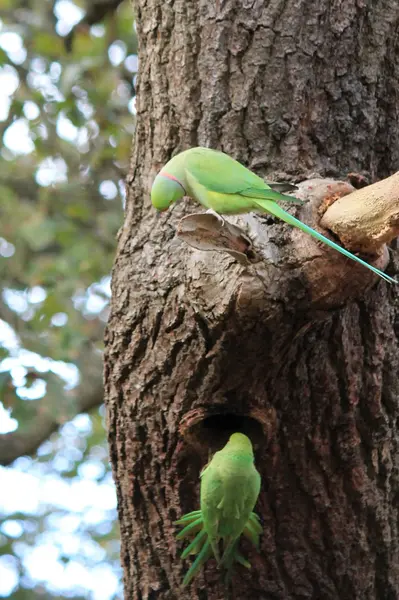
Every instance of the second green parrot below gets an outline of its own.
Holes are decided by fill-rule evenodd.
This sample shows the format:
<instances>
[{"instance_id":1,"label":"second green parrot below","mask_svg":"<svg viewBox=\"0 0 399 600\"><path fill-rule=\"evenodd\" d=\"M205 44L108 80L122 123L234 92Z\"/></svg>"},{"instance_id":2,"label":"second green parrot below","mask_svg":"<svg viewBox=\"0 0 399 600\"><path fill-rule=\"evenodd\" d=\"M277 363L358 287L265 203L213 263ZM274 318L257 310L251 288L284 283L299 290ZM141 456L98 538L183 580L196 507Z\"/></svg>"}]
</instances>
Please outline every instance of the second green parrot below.
<instances>
[{"instance_id":1,"label":"second green parrot below","mask_svg":"<svg viewBox=\"0 0 399 600\"><path fill-rule=\"evenodd\" d=\"M183 581L183 586L187 586L206 561L213 556L219 565L227 570L227 580L229 580L234 561L250 569L251 565L238 550L239 539L243 534L258 550L259 546L259 537L262 530L258 516L252 512L259 494L261 481L260 476L255 467L252 445L250 439L242 433L233 433L224 448L216 452L207 466L201 471L200 509L186 514L175 523L185 527L177 536L177 540L195 536L182 554L182 559L192 554L197 555ZM219 549L222 544L222 553Z\"/></svg>"},{"instance_id":2,"label":"second green parrot below","mask_svg":"<svg viewBox=\"0 0 399 600\"><path fill-rule=\"evenodd\" d=\"M296 198L282 194L278 190L290 189L290 184L268 183L225 153L202 147L195 147L182 152L172 158L160 171L153 182L151 193L151 200L154 207L161 211L167 210L171 204L186 195L198 201L208 209L220 214L236 214L254 211L269 213L296 227L369 269L390 283L398 283L395 279L361 259L282 209L276 202L282 201L299 202Z\"/></svg>"}]
</instances>

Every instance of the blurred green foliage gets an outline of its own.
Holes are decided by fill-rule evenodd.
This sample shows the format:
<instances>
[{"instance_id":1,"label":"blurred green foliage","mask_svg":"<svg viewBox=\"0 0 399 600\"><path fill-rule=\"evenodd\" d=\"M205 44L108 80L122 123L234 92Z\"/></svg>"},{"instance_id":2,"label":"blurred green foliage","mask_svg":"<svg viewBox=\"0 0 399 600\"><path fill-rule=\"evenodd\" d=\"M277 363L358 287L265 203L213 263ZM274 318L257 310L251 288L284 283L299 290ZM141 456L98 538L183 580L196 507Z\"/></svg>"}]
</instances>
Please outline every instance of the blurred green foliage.
<instances>
[{"instance_id":1,"label":"blurred green foliage","mask_svg":"<svg viewBox=\"0 0 399 600\"><path fill-rule=\"evenodd\" d=\"M137 67L137 44L131 3L101 0L0 0L0 275L2 283L0 299L0 463L8 464L2 453L1 439L9 432L21 435L22 445L40 427L43 414L62 428L40 447L37 459L20 458L13 467L20 476L30 474L38 478L68 479L70 489L88 474L98 487L111 485L101 410L102 395L101 378L102 337L110 298L109 277L116 245L116 235L122 221L125 179L134 127L134 84ZM107 599L118 595L102 596L71 583L70 591L62 594L47 581L28 573L25 563L30 551L54 533L57 518L67 518L68 507L58 508L52 500L31 515L4 509L0 501L0 517L3 510L3 527L0 531L0 553L19 576L11 596L16 600L73 597ZM74 530L75 537L82 536L99 549L90 559L60 549L58 559L66 565L79 559L94 568L102 563L117 569L118 555L115 506L91 523L83 520ZM69 422L85 406L92 409L82 430L82 416ZM93 17L96 1L101 7L101 21Z\"/></svg>"}]
</instances>

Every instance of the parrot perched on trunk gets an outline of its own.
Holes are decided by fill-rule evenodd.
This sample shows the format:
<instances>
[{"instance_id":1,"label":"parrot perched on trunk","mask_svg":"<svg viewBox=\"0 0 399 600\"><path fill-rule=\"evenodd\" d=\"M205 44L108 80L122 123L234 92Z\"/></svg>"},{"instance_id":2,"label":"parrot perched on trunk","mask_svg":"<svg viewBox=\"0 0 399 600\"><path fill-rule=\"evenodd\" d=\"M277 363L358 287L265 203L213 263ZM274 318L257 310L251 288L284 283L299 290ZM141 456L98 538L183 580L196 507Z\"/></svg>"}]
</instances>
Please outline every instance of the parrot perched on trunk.
<instances>
[{"instance_id":1,"label":"parrot perched on trunk","mask_svg":"<svg viewBox=\"0 0 399 600\"><path fill-rule=\"evenodd\" d=\"M225 153L202 147L197 147L182 152L174 157L163 167L154 180L151 191L151 200L154 207L161 211L167 210L171 204L186 195L196 200L212 211L221 214L236 214L257 211L269 213L298 228L346 256L366 267L390 283L399 283L395 279L356 256L299 220L281 208L276 202L287 201L301 203L299 199L279 193L294 187L288 184L268 183Z\"/></svg>"},{"instance_id":2,"label":"parrot perched on trunk","mask_svg":"<svg viewBox=\"0 0 399 600\"><path fill-rule=\"evenodd\" d=\"M215 453L212 459L201 472L200 509L185 515L175 523L185 527L177 536L178 540L196 535L182 555L184 559L190 554L198 555L183 580L183 586L188 585L204 563L213 556L221 567L227 569L227 581L230 577L233 562L237 562L250 569L250 564L240 553L238 549L239 538L242 534L249 539L255 547L259 548L259 537L262 530L258 517L253 511L260 489L260 476L255 467L252 445L250 439L242 433L233 433L223 449ZM220 549L220 541L222 545L222 553Z\"/></svg>"}]
</instances>

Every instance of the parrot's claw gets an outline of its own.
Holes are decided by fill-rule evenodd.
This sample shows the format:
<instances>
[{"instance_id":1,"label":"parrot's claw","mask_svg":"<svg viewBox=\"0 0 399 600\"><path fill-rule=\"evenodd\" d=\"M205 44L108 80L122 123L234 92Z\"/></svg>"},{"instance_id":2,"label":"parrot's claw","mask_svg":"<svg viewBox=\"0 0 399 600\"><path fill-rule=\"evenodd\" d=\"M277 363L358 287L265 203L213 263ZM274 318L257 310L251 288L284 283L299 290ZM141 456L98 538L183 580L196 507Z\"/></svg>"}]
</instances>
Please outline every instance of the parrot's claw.
<instances>
[{"instance_id":1,"label":"parrot's claw","mask_svg":"<svg viewBox=\"0 0 399 600\"><path fill-rule=\"evenodd\" d=\"M206 212L206 214L211 214L217 218L219 222L221 222L223 227L225 224L225 219L219 214L212 209L208 209Z\"/></svg>"}]
</instances>

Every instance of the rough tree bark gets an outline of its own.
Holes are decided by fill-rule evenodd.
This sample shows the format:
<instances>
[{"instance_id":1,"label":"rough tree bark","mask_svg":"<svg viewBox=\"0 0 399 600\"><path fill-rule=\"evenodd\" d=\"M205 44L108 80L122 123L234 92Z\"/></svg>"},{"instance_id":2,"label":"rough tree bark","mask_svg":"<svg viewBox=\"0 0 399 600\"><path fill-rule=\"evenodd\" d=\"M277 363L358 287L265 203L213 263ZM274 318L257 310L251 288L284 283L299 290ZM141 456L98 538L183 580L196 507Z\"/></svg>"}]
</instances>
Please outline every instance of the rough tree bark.
<instances>
[{"instance_id":1,"label":"rough tree bark","mask_svg":"<svg viewBox=\"0 0 399 600\"><path fill-rule=\"evenodd\" d=\"M263 482L257 509L265 525L260 554L249 550L252 572L238 566L234 580L234 597L257 599L395 600L399 594L399 552L398 507L399 496L398 373L399 308L397 290L358 265L314 243L311 238L271 218L248 215L229 219L245 230L262 257L258 263L245 267L226 254L196 251L174 236L180 219L195 207L186 200L156 220L148 198L153 175L172 154L197 144L222 149L265 177L298 181L317 176L345 179L349 172L359 173L372 183L399 170L399 130L397 120L399 69L399 2L354 0L309 2L289 0L136 0L137 29L140 41L137 128L128 186L128 200L114 269L112 308L106 336L105 380L110 452L118 495L126 599L218 599L224 597L224 588L212 560L188 591L181 589L182 574L189 564L180 560L173 522L181 513L198 508L199 472L210 452L223 445L232 428L248 432L256 445L256 460ZM322 199L316 198L295 213L310 224L321 228ZM363 257L383 267L388 259L379 246ZM391 248L388 272L394 275L398 260Z\"/></svg>"}]
</instances>

